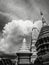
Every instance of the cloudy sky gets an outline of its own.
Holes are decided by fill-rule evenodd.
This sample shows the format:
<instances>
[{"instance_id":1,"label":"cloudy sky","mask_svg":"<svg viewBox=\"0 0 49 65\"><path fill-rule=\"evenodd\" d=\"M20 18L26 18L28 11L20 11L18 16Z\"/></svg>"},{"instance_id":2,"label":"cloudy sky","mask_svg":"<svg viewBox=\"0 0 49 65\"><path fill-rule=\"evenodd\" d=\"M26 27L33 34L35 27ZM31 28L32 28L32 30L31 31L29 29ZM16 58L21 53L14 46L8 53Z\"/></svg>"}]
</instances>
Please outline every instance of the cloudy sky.
<instances>
[{"instance_id":1,"label":"cloudy sky","mask_svg":"<svg viewBox=\"0 0 49 65\"><path fill-rule=\"evenodd\" d=\"M47 21L48 24L49 22L49 0L0 0L0 37L2 37L2 31L4 28L5 26L6 28L5 24L7 24L7 23L12 21L14 19L18 20L16 19L21 20L19 19L25 20L29 20L33 22L33 21L36 22L36 21L39 22L36 20L41 20L40 12L40 8L42 10L46 21ZM26 39L28 37L27 35ZM3 38L2 40L4 40Z\"/></svg>"},{"instance_id":2,"label":"cloudy sky","mask_svg":"<svg viewBox=\"0 0 49 65\"><path fill-rule=\"evenodd\" d=\"M41 19L40 12L40 8L43 12L47 22L49 22L49 0L0 0L0 30L2 30L2 29L5 24L6 23L12 19L14 18L17 19L28 19L32 20Z\"/></svg>"}]
</instances>

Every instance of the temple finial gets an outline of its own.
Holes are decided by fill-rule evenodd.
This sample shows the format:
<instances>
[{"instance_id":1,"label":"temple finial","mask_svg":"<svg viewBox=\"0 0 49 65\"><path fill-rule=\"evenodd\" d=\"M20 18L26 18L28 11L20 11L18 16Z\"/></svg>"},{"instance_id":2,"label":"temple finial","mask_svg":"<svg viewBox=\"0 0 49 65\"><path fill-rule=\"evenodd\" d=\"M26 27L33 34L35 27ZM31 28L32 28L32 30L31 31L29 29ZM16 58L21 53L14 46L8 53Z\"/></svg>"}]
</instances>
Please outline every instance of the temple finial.
<instances>
[{"instance_id":1,"label":"temple finial","mask_svg":"<svg viewBox=\"0 0 49 65\"><path fill-rule=\"evenodd\" d=\"M26 40L27 39L23 38L22 45L19 51L22 53L22 52L26 53L25 52L27 53L30 52L29 49L26 44Z\"/></svg>"},{"instance_id":2,"label":"temple finial","mask_svg":"<svg viewBox=\"0 0 49 65\"><path fill-rule=\"evenodd\" d=\"M42 26L48 25L47 24L44 17L43 13L40 9L40 14L42 18Z\"/></svg>"},{"instance_id":3,"label":"temple finial","mask_svg":"<svg viewBox=\"0 0 49 65\"><path fill-rule=\"evenodd\" d=\"M24 37L23 42L24 43L26 43L26 39Z\"/></svg>"}]
</instances>

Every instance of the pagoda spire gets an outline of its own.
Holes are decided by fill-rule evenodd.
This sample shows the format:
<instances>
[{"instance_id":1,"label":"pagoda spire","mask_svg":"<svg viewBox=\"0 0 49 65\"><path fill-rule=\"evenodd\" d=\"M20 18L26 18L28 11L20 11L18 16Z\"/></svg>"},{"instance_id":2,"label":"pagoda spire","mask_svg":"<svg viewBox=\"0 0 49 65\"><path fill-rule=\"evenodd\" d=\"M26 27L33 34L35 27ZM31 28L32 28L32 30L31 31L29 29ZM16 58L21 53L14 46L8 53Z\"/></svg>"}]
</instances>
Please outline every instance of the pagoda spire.
<instances>
[{"instance_id":1,"label":"pagoda spire","mask_svg":"<svg viewBox=\"0 0 49 65\"><path fill-rule=\"evenodd\" d=\"M19 51L21 52L25 52L23 53L27 52L26 53L29 52L30 52L29 49L26 44L26 39L24 37L22 45Z\"/></svg>"},{"instance_id":2,"label":"pagoda spire","mask_svg":"<svg viewBox=\"0 0 49 65\"><path fill-rule=\"evenodd\" d=\"M40 9L40 14L42 18L42 26L48 25L47 24L44 17L43 13Z\"/></svg>"}]
</instances>

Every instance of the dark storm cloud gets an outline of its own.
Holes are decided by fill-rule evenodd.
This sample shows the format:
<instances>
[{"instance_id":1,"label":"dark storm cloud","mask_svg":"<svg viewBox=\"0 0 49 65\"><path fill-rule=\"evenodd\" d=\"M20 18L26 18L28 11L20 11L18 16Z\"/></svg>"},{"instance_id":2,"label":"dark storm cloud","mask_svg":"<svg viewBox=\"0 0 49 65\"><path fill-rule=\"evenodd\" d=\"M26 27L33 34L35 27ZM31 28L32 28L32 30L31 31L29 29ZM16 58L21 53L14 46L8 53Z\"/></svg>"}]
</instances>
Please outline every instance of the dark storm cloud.
<instances>
[{"instance_id":1,"label":"dark storm cloud","mask_svg":"<svg viewBox=\"0 0 49 65\"><path fill-rule=\"evenodd\" d=\"M8 19L10 18L4 15L0 14L0 32L2 32L3 28L5 25L7 23L11 21L12 20Z\"/></svg>"}]
</instances>

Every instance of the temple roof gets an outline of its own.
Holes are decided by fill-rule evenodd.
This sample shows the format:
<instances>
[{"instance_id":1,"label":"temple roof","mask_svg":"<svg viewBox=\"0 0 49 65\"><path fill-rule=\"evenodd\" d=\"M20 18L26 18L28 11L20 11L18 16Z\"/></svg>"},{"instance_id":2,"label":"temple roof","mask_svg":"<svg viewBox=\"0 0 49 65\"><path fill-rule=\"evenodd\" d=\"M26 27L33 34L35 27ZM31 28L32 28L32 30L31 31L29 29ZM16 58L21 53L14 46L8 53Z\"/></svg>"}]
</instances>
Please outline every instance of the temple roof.
<instances>
[{"instance_id":1,"label":"temple roof","mask_svg":"<svg viewBox=\"0 0 49 65\"><path fill-rule=\"evenodd\" d=\"M24 37L22 45L18 52L21 53L30 53L30 51L26 44L26 39Z\"/></svg>"},{"instance_id":2,"label":"temple roof","mask_svg":"<svg viewBox=\"0 0 49 65\"><path fill-rule=\"evenodd\" d=\"M38 37L38 39L40 39L45 37L49 37L49 25L44 26L42 27Z\"/></svg>"},{"instance_id":3,"label":"temple roof","mask_svg":"<svg viewBox=\"0 0 49 65\"><path fill-rule=\"evenodd\" d=\"M7 53L3 51L0 51L0 58L3 58L14 59L17 57L16 53L12 53L11 55L11 53Z\"/></svg>"}]
</instances>

